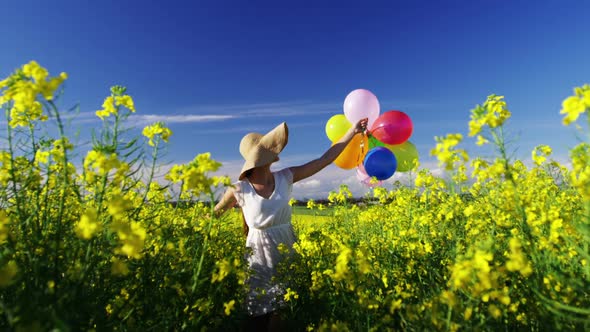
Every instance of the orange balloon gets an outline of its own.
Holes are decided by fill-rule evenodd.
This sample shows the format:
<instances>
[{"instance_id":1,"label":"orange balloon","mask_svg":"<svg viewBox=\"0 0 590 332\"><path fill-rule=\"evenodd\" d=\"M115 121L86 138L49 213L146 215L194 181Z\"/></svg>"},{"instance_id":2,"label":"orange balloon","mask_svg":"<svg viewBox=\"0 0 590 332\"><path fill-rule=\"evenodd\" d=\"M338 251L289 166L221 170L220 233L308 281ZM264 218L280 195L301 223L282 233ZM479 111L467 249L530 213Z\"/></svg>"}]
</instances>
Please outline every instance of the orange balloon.
<instances>
[{"instance_id":1,"label":"orange balloon","mask_svg":"<svg viewBox=\"0 0 590 332\"><path fill-rule=\"evenodd\" d=\"M365 135L356 134L353 138L344 149L340 155L335 159L334 163L339 167L345 169L351 169L356 167L363 162L365 156L369 150L368 137Z\"/></svg>"}]
</instances>

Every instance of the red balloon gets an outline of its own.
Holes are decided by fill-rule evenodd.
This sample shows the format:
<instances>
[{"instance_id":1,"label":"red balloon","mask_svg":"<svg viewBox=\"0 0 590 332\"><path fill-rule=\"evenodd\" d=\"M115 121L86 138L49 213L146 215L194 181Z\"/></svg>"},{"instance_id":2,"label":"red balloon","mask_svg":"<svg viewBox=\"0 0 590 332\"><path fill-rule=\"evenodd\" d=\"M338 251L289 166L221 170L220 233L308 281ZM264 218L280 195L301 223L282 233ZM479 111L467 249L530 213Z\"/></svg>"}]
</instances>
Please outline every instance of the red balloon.
<instances>
[{"instance_id":1,"label":"red balloon","mask_svg":"<svg viewBox=\"0 0 590 332\"><path fill-rule=\"evenodd\" d=\"M409 116L403 112L395 110L393 110L382 113L373 124L370 131L371 135L380 141L387 144L393 145L400 144L409 139L413 131L413 125Z\"/></svg>"}]
</instances>

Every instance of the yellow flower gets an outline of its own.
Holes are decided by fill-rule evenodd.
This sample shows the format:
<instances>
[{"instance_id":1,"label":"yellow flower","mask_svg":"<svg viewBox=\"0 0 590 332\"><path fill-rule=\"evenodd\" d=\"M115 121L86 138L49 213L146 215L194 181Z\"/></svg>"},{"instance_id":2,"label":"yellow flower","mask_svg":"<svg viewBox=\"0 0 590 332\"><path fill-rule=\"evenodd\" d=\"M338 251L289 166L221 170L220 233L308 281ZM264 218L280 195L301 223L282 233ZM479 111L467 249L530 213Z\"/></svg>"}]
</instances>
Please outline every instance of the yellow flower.
<instances>
[{"instance_id":1,"label":"yellow flower","mask_svg":"<svg viewBox=\"0 0 590 332\"><path fill-rule=\"evenodd\" d=\"M35 161L37 164L42 163L48 163L50 152L48 151L37 150L36 153L35 157Z\"/></svg>"},{"instance_id":2,"label":"yellow flower","mask_svg":"<svg viewBox=\"0 0 590 332\"><path fill-rule=\"evenodd\" d=\"M388 288L388 279L386 275L384 274L383 274L381 279L383 284L385 288Z\"/></svg>"},{"instance_id":3,"label":"yellow flower","mask_svg":"<svg viewBox=\"0 0 590 332\"><path fill-rule=\"evenodd\" d=\"M586 143L580 143L570 151L570 155L572 163L573 169L570 173L569 176L571 183L578 191L585 201L590 201L590 144Z\"/></svg>"},{"instance_id":4,"label":"yellow flower","mask_svg":"<svg viewBox=\"0 0 590 332\"><path fill-rule=\"evenodd\" d=\"M229 316L235 305L235 300L232 300L224 304L224 312L226 316Z\"/></svg>"},{"instance_id":5,"label":"yellow flower","mask_svg":"<svg viewBox=\"0 0 590 332\"><path fill-rule=\"evenodd\" d=\"M546 161L546 157L552 154L552 150L549 146L545 145L540 145L536 147L535 147L532 152L532 158L535 164L539 166L540 165L544 162Z\"/></svg>"},{"instance_id":6,"label":"yellow flower","mask_svg":"<svg viewBox=\"0 0 590 332\"><path fill-rule=\"evenodd\" d=\"M440 296L441 300L449 306L451 307L456 305L457 301L457 299L455 295L452 291L446 290L442 292L441 292Z\"/></svg>"},{"instance_id":7,"label":"yellow flower","mask_svg":"<svg viewBox=\"0 0 590 332\"><path fill-rule=\"evenodd\" d=\"M40 81L44 81L48 75L48 71L44 68L39 65L36 61L32 61L23 66L22 69L23 74L34 79L34 80L38 82Z\"/></svg>"},{"instance_id":8,"label":"yellow flower","mask_svg":"<svg viewBox=\"0 0 590 332\"><path fill-rule=\"evenodd\" d=\"M457 133L458 134L449 134L445 137L434 137L437 143L435 148L431 150L431 155L436 156L439 161L439 165L444 165L446 170L452 170L455 163L461 160L464 162L468 160L469 158L466 151L463 149L455 149L455 147L462 141L463 137L461 134Z\"/></svg>"},{"instance_id":9,"label":"yellow flower","mask_svg":"<svg viewBox=\"0 0 590 332\"><path fill-rule=\"evenodd\" d=\"M113 96L110 96L106 97L103 103L102 108L101 110L96 111L96 115L102 119L108 117L112 114L117 114L117 110L115 107L114 102L114 98Z\"/></svg>"},{"instance_id":10,"label":"yellow flower","mask_svg":"<svg viewBox=\"0 0 590 332\"><path fill-rule=\"evenodd\" d=\"M51 280L50 279L47 283L47 286L49 293L54 293L55 285L55 281Z\"/></svg>"},{"instance_id":11,"label":"yellow flower","mask_svg":"<svg viewBox=\"0 0 590 332\"><path fill-rule=\"evenodd\" d=\"M502 125L511 115L510 111L506 107L507 105L503 96L498 96L494 94L489 96L483 105L477 105L471 112L471 120L469 123L469 136L474 136L478 134L482 131L483 127L487 125L490 128L494 128ZM478 146L487 143L482 137L478 137Z\"/></svg>"},{"instance_id":12,"label":"yellow flower","mask_svg":"<svg viewBox=\"0 0 590 332\"><path fill-rule=\"evenodd\" d=\"M292 300L290 299L298 299L299 297L299 295L295 291L290 288L287 288L287 290L285 294L284 295L284 300L288 302Z\"/></svg>"},{"instance_id":13,"label":"yellow flower","mask_svg":"<svg viewBox=\"0 0 590 332\"><path fill-rule=\"evenodd\" d=\"M0 244L2 244L5 242L9 235L10 229L9 230L10 219L8 215L4 210L0 210Z\"/></svg>"},{"instance_id":14,"label":"yellow flower","mask_svg":"<svg viewBox=\"0 0 590 332\"><path fill-rule=\"evenodd\" d=\"M518 271L522 276L527 277L532 273L532 268L526 257L523 253L521 249L521 242L516 238L514 237L510 239L509 244L510 252L506 263L506 267L508 271Z\"/></svg>"},{"instance_id":15,"label":"yellow flower","mask_svg":"<svg viewBox=\"0 0 590 332\"><path fill-rule=\"evenodd\" d=\"M114 275L124 276L129 274L129 269L126 263L115 257L114 256L111 260L111 273Z\"/></svg>"},{"instance_id":16,"label":"yellow flower","mask_svg":"<svg viewBox=\"0 0 590 332\"><path fill-rule=\"evenodd\" d=\"M120 247L115 251L130 258L140 259L143 256L141 252L143 248L145 239L147 234L144 228L137 222L126 223L121 221L113 222L113 229L117 231L120 243Z\"/></svg>"},{"instance_id":17,"label":"yellow flower","mask_svg":"<svg viewBox=\"0 0 590 332\"><path fill-rule=\"evenodd\" d=\"M121 163L118 158L116 153L112 153L109 155L104 154L103 152L94 150L89 150L84 161L84 167L88 170L92 170L97 169L99 175L105 175L109 173L113 169L121 167L126 163Z\"/></svg>"},{"instance_id":18,"label":"yellow flower","mask_svg":"<svg viewBox=\"0 0 590 332\"><path fill-rule=\"evenodd\" d=\"M503 96L491 95L484 103L484 107L487 112L485 117L486 119L486 124L492 128L498 127L504 123L511 115L511 114L506 107L507 105L505 101Z\"/></svg>"},{"instance_id":19,"label":"yellow flower","mask_svg":"<svg viewBox=\"0 0 590 332\"><path fill-rule=\"evenodd\" d=\"M221 166L221 163L218 162L212 159L211 160L211 155L208 151L207 153L204 153L197 155L191 164L192 166L197 168L199 172L203 173L208 172L214 172L218 170Z\"/></svg>"},{"instance_id":20,"label":"yellow flower","mask_svg":"<svg viewBox=\"0 0 590 332\"><path fill-rule=\"evenodd\" d=\"M227 186L231 186L231 178L230 178L227 176L214 176L210 179L212 180L212 185L215 187L220 186L218 185L229 187ZM292 205L297 202L295 201L297 200L292 199L289 202L290 205Z\"/></svg>"},{"instance_id":21,"label":"yellow flower","mask_svg":"<svg viewBox=\"0 0 590 332\"><path fill-rule=\"evenodd\" d=\"M222 164L212 159L210 153L204 153L196 156L190 163L183 165L174 165L165 177L167 179L175 183L182 181L182 192L186 194L191 194L197 196L203 193L207 193L211 190L211 186L216 186L220 184L226 185L226 186L231 184L231 180L227 177L211 178L206 174L209 172L216 172L221 166Z\"/></svg>"},{"instance_id":22,"label":"yellow flower","mask_svg":"<svg viewBox=\"0 0 590 332\"><path fill-rule=\"evenodd\" d=\"M149 139L148 145L154 146L154 137L161 137L162 141L168 142L168 138L172 135L172 131L168 128L164 126L163 122L157 122L152 125L147 126L143 129L142 134Z\"/></svg>"},{"instance_id":23,"label":"yellow flower","mask_svg":"<svg viewBox=\"0 0 590 332\"><path fill-rule=\"evenodd\" d=\"M9 125L14 128L20 126L31 126L33 121L39 120L42 121L47 121L47 116L42 113L42 105L37 99L40 94L44 99L49 101L53 99L53 94L67 77L66 73L62 73L58 76L47 79L49 75L47 70L34 61L32 61L17 70L10 76L0 82L0 89L4 89L3 94L0 98L0 105L8 103L10 108Z\"/></svg>"},{"instance_id":24,"label":"yellow flower","mask_svg":"<svg viewBox=\"0 0 590 332\"><path fill-rule=\"evenodd\" d=\"M119 195L114 195L109 201L108 209L109 213L113 218L117 219L121 219L125 218L127 212L133 208L133 204L127 199Z\"/></svg>"},{"instance_id":25,"label":"yellow flower","mask_svg":"<svg viewBox=\"0 0 590 332\"><path fill-rule=\"evenodd\" d=\"M502 313L501 311L496 305L492 304L493 305L490 305L488 309L489 311L489 312L493 318L497 319L501 317Z\"/></svg>"},{"instance_id":26,"label":"yellow flower","mask_svg":"<svg viewBox=\"0 0 590 332\"><path fill-rule=\"evenodd\" d=\"M580 115L586 111L590 106L590 85L587 84L582 87L574 88L575 95L567 98L563 101L562 105L562 109L559 114L565 114L563 121L563 125L568 125L576 121Z\"/></svg>"},{"instance_id":27,"label":"yellow flower","mask_svg":"<svg viewBox=\"0 0 590 332\"><path fill-rule=\"evenodd\" d=\"M17 274L19 270L17 265L15 261L11 260L4 266L0 268L0 287L6 287L10 285L15 281L14 278Z\"/></svg>"},{"instance_id":28,"label":"yellow flower","mask_svg":"<svg viewBox=\"0 0 590 332\"><path fill-rule=\"evenodd\" d=\"M69 150L73 150L74 146L70 143L68 138L67 137L63 137L54 141L52 150L50 151L49 152L54 160L58 161L62 161L63 160L65 156L65 152Z\"/></svg>"},{"instance_id":29,"label":"yellow flower","mask_svg":"<svg viewBox=\"0 0 590 332\"><path fill-rule=\"evenodd\" d=\"M402 299L393 299L390 308L390 313L392 314L397 310L401 308L402 308Z\"/></svg>"},{"instance_id":30,"label":"yellow flower","mask_svg":"<svg viewBox=\"0 0 590 332\"><path fill-rule=\"evenodd\" d=\"M351 198L352 194L349 189L347 185L341 184L338 193L332 192L329 193L328 200L331 204L336 202L342 204L346 202L347 198Z\"/></svg>"},{"instance_id":31,"label":"yellow flower","mask_svg":"<svg viewBox=\"0 0 590 332\"><path fill-rule=\"evenodd\" d=\"M58 77L54 77L49 80L48 82L44 81L38 82L39 92L43 95L46 100L53 100L53 94L58 88L68 77L66 73L62 72Z\"/></svg>"},{"instance_id":32,"label":"yellow flower","mask_svg":"<svg viewBox=\"0 0 590 332\"><path fill-rule=\"evenodd\" d=\"M347 264L352 256L352 250L347 247L342 247L341 251L336 260L336 264L335 271L332 277L335 281L339 281L344 279L348 273L349 269Z\"/></svg>"},{"instance_id":33,"label":"yellow flower","mask_svg":"<svg viewBox=\"0 0 590 332\"><path fill-rule=\"evenodd\" d=\"M474 136L480 133L482 129L482 128L485 124L484 120L482 116L485 111L482 106L477 105L479 106L472 110L472 114L471 116L472 120L469 123L469 137Z\"/></svg>"},{"instance_id":34,"label":"yellow flower","mask_svg":"<svg viewBox=\"0 0 590 332\"><path fill-rule=\"evenodd\" d=\"M489 143L489 141L481 135L477 135L477 140L476 145L480 146L485 144Z\"/></svg>"},{"instance_id":35,"label":"yellow flower","mask_svg":"<svg viewBox=\"0 0 590 332\"><path fill-rule=\"evenodd\" d=\"M130 110L131 112L135 112L136 111L132 97L128 95L125 95L121 96L115 96L115 105L118 106L122 105L123 106Z\"/></svg>"},{"instance_id":36,"label":"yellow flower","mask_svg":"<svg viewBox=\"0 0 590 332\"><path fill-rule=\"evenodd\" d=\"M102 227L101 226L97 219L97 210L90 206L82 216L80 220L76 225L76 230L75 228L76 233L80 238L88 240L92 238L94 234L100 231Z\"/></svg>"},{"instance_id":37,"label":"yellow flower","mask_svg":"<svg viewBox=\"0 0 590 332\"><path fill-rule=\"evenodd\" d=\"M389 194L388 190L382 187L377 187L373 189L373 197L378 199L380 203L385 203L389 197Z\"/></svg>"},{"instance_id":38,"label":"yellow flower","mask_svg":"<svg viewBox=\"0 0 590 332\"><path fill-rule=\"evenodd\" d=\"M472 315L473 309L472 307L467 307L464 312L464 318L465 320L469 320L470 319Z\"/></svg>"},{"instance_id":39,"label":"yellow flower","mask_svg":"<svg viewBox=\"0 0 590 332\"><path fill-rule=\"evenodd\" d=\"M466 217L470 217L475 211L475 209L473 205L470 205L466 207L463 212Z\"/></svg>"},{"instance_id":40,"label":"yellow flower","mask_svg":"<svg viewBox=\"0 0 590 332\"><path fill-rule=\"evenodd\" d=\"M212 274L211 283L220 282L231 273L232 269L232 265L228 260L224 259L220 261L215 262L216 267L216 271Z\"/></svg>"}]
</instances>

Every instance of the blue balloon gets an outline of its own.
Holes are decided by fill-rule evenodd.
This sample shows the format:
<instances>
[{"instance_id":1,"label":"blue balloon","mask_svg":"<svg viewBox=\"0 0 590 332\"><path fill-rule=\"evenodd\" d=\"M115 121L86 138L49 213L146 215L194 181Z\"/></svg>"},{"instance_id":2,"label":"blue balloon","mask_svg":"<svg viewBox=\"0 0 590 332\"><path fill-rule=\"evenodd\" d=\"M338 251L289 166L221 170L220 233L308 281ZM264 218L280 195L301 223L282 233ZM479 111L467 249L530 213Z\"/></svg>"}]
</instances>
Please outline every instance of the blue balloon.
<instances>
[{"instance_id":1,"label":"blue balloon","mask_svg":"<svg viewBox=\"0 0 590 332\"><path fill-rule=\"evenodd\" d=\"M384 180L390 178L395 172L397 168L397 161L395 155L388 149L384 147L375 147L369 150L364 159L363 163L366 173L370 176L375 177L379 180Z\"/></svg>"}]
</instances>

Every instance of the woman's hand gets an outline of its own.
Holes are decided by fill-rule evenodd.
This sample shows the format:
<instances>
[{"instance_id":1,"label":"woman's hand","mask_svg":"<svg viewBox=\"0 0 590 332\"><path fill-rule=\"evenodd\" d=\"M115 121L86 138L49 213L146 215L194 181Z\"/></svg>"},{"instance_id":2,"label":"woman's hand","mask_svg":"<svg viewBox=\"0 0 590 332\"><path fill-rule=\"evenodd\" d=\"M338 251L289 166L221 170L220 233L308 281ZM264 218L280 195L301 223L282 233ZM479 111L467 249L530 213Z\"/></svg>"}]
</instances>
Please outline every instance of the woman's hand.
<instances>
[{"instance_id":1,"label":"woman's hand","mask_svg":"<svg viewBox=\"0 0 590 332\"><path fill-rule=\"evenodd\" d=\"M367 129L368 122L368 118L364 118L360 120L355 124L354 131L355 134L361 133L365 133Z\"/></svg>"}]
</instances>

